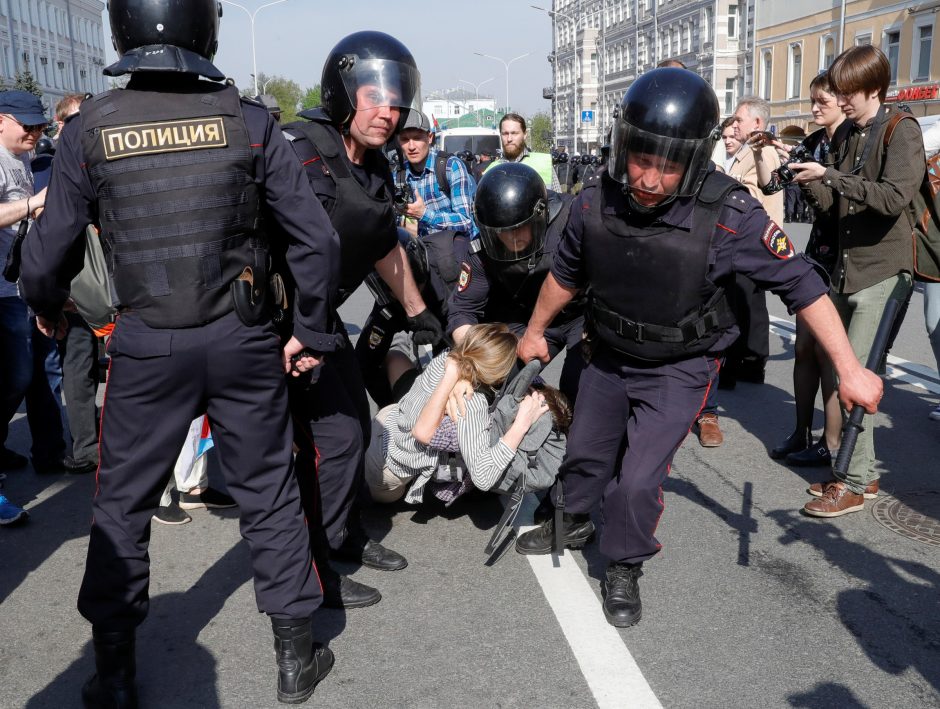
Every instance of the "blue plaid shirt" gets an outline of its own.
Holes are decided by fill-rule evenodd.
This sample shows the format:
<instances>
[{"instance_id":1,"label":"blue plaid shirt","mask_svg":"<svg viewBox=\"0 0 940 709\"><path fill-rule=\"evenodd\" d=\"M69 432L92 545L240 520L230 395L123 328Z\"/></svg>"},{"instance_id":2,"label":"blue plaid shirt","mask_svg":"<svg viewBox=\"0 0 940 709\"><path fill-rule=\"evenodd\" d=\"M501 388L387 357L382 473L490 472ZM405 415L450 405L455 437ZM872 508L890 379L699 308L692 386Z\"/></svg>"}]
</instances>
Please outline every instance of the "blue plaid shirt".
<instances>
[{"instance_id":1,"label":"blue plaid shirt","mask_svg":"<svg viewBox=\"0 0 940 709\"><path fill-rule=\"evenodd\" d=\"M425 202L426 212L418 222L418 235L423 236L437 231L448 230L459 231L470 234L471 238L477 237L478 231L472 217L472 205L476 189L476 184L462 160L454 155L447 160L447 172L451 189L450 200L442 191L437 183L435 168L438 151L432 148L429 152L423 171L419 174L415 174L411 163L406 163L406 178L416 193Z\"/></svg>"}]
</instances>

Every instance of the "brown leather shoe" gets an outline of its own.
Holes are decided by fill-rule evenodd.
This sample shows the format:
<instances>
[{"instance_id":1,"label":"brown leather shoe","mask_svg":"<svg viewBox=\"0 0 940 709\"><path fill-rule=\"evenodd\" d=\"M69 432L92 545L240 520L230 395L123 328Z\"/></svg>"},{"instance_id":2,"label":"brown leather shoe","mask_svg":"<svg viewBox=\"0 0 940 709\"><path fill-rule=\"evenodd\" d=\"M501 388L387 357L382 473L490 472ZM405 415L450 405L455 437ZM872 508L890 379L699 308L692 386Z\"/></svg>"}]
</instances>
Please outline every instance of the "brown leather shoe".
<instances>
[{"instance_id":1,"label":"brown leather shoe","mask_svg":"<svg viewBox=\"0 0 940 709\"><path fill-rule=\"evenodd\" d=\"M827 518L839 516L864 509L864 495L853 493L843 482L835 482L825 487L822 496L807 503L803 506L803 511L810 516Z\"/></svg>"},{"instance_id":2,"label":"brown leather shoe","mask_svg":"<svg viewBox=\"0 0 940 709\"><path fill-rule=\"evenodd\" d=\"M822 483L812 483L807 490L808 493L816 497L822 497L826 487L837 482L837 480L833 479ZM877 499L879 491L879 481L877 479L865 487L863 495L864 499Z\"/></svg>"},{"instance_id":3,"label":"brown leather shoe","mask_svg":"<svg viewBox=\"0 0 940 709\"><path fill-rule=\"evenodd\" d=\"M718 447L722 445L723 441L723 435L720 429L717 413L705 413L697 419L698 429L698 436L700 444L704 447Z\"/></svg>"}]
</instances>

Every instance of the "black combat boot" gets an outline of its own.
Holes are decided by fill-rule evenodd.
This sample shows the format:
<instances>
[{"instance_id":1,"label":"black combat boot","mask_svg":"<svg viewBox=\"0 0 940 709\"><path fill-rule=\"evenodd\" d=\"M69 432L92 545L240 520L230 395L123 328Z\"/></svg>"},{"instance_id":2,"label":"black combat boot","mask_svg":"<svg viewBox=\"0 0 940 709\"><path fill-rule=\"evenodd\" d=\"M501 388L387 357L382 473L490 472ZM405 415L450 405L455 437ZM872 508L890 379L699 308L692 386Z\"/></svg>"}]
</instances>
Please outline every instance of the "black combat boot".
<instances>
[{"instance_id":1,"label":"black combat boot","mask_svg":"<svg viewBox=\"0 0 940 709\"><path fill-rule=\"evenodd\" d=\"M290 704L299 704L304 702L313 694L315 687L330 671L334 662L334 656L331 650L312 640L311 620L309 618L282 620L271 618L272 627L275 640L274 644L278 673L277 698L279 702Z\"/></svg>"},{"instance_id":2,"label":"black combat boot","mask_svg":"<svg viewBox=\"0 0 940 709\"><path fill-rule=\"evenodd\" d=\"M135 641L134 630L105 632L93 628L93 643L95 654L96 673L87 681L82 690L83 703L87 709L136 709L138 705L136 685Z\"/></svg>"},{"instance_id":3,"label":"black combat boot","mask_svg":"<svg viewBox=\"0 0 940 709\"><path fill-rule=\"evenodd\" d=\"M642 616L642 608L638 584L638 579L642 574L642 563L631 564L621 563L611 563L608 567L603 587L604 597L603 609L608 622L615 627L629 627L639 622Z\"/></svg>"},{"instance_id":4,"label":"black combat boot","mask_svg":"<svg viewBox=\"0 0 940 709\"><path fill-rule=\"evenodd\" d=\"M518 553L530 555L547 554L554 550L555 526L554 519L550 517L537 527L519 536L516 542L515 546ZM576 549L581 548L591 540L595 533L595 527L588 514L577 514L563 513L564 525L562 531L562 541L565 548Z\"/></svg>"},{"instance_id":5,"label":"black combat boot","mask_svg":"<svg viewBox=\"0 0 940 709\"><path fill-rule=\"evenodd\" d=\"M331 569L325 570L321 568L321 580L323 592L323 600L322 604L323 608L344 609L362 608L373 605L381 600L381 594L377 589L358 582L345 575L339 574Z\"/></svg>"}]
</instances>

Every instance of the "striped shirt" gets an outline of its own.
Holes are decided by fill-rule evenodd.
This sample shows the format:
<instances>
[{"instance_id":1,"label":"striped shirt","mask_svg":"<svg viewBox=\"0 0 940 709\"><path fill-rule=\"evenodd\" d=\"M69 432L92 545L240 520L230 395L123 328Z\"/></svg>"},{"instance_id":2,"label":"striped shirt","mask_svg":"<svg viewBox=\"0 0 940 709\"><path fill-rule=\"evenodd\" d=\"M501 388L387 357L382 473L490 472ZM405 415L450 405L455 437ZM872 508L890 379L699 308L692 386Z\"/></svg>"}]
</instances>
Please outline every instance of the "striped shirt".
<instances>
[{"instance_id":1,"label":"striped shirt","mask_svg":"<svg viewBox=\"0 0 940 709\"><path fill-rule=\"evenodd\" d=\"M384 421L388 443L386 462L388 469L397 476L408 479L433 472L447 460L447 453L418 442L412 433L419 416L443 378L447 354L447 350L433 359L409 391ZM456 420L459 449L474 485L481 490L490 490L511 462L515 452L500 439L491 445L491 421L487 397L478 391L466 403L466 415Z\"/></svg>"},{"instance_id":2,"label":"striped shirt","mask_svg":"<svg viewBox=\"0 0 940 709\"><path fill-rule=\"evenodd\" d=\"M405 175L415 192L425 203L426 211L418 222L418 236L425 236L430 233L446 230L458 231L470 234L471 238L476 237L478 232L472 216L472 205L476 189L475 182L461 159L455 156L449 157L446 164L451 196L447 197L438 184L435 168L438 151L431 149L423 169L419 174L414 173L412 164L406 162Z\"/></svg>"}]
</instances>

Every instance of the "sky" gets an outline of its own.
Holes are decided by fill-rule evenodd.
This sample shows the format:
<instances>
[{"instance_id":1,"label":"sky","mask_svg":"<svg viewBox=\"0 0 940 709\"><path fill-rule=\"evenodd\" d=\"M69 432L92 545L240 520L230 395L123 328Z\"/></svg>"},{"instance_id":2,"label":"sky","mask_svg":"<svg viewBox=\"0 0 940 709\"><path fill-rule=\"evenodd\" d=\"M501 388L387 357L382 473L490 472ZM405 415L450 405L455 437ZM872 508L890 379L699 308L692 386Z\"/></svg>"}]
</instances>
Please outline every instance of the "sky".
<instances>
[{"instance_id":1,"label":"sky","mask_svg":"<svg viewBox=\"0 0 940 709\"><path fill-rule=\"evenodd\" d=\"M259 73L284 76L299 83L305 89L319 83L323 63L329 50L345 35L362 30L379 30L395 36L413 52L422 76L422 94L453 88L473 89L458 79L478 84L492 78L480 87L480 96L495 96L500 107L505 103L506 71L502 62L474 55L475 51L508 60L530 53L510 66L510 100L513 109L527 115L551 109L550 101L542 98L542 87L551 86L551 66L546 58L551 51L551 20L547 14L530 8L530 3L551 8L551 0L473 0L438 2L359 0L350 1L290 0L264 9L256 14L255 33ZM216 65L241 88L251 84L252 62L249 14L224 2ZM271 0L237 0L243 6L253 11ZM105 13L106 46L110 27ZM109 63L116 58L112 49L106 56Z\"/></svg>"}]
</instances>

